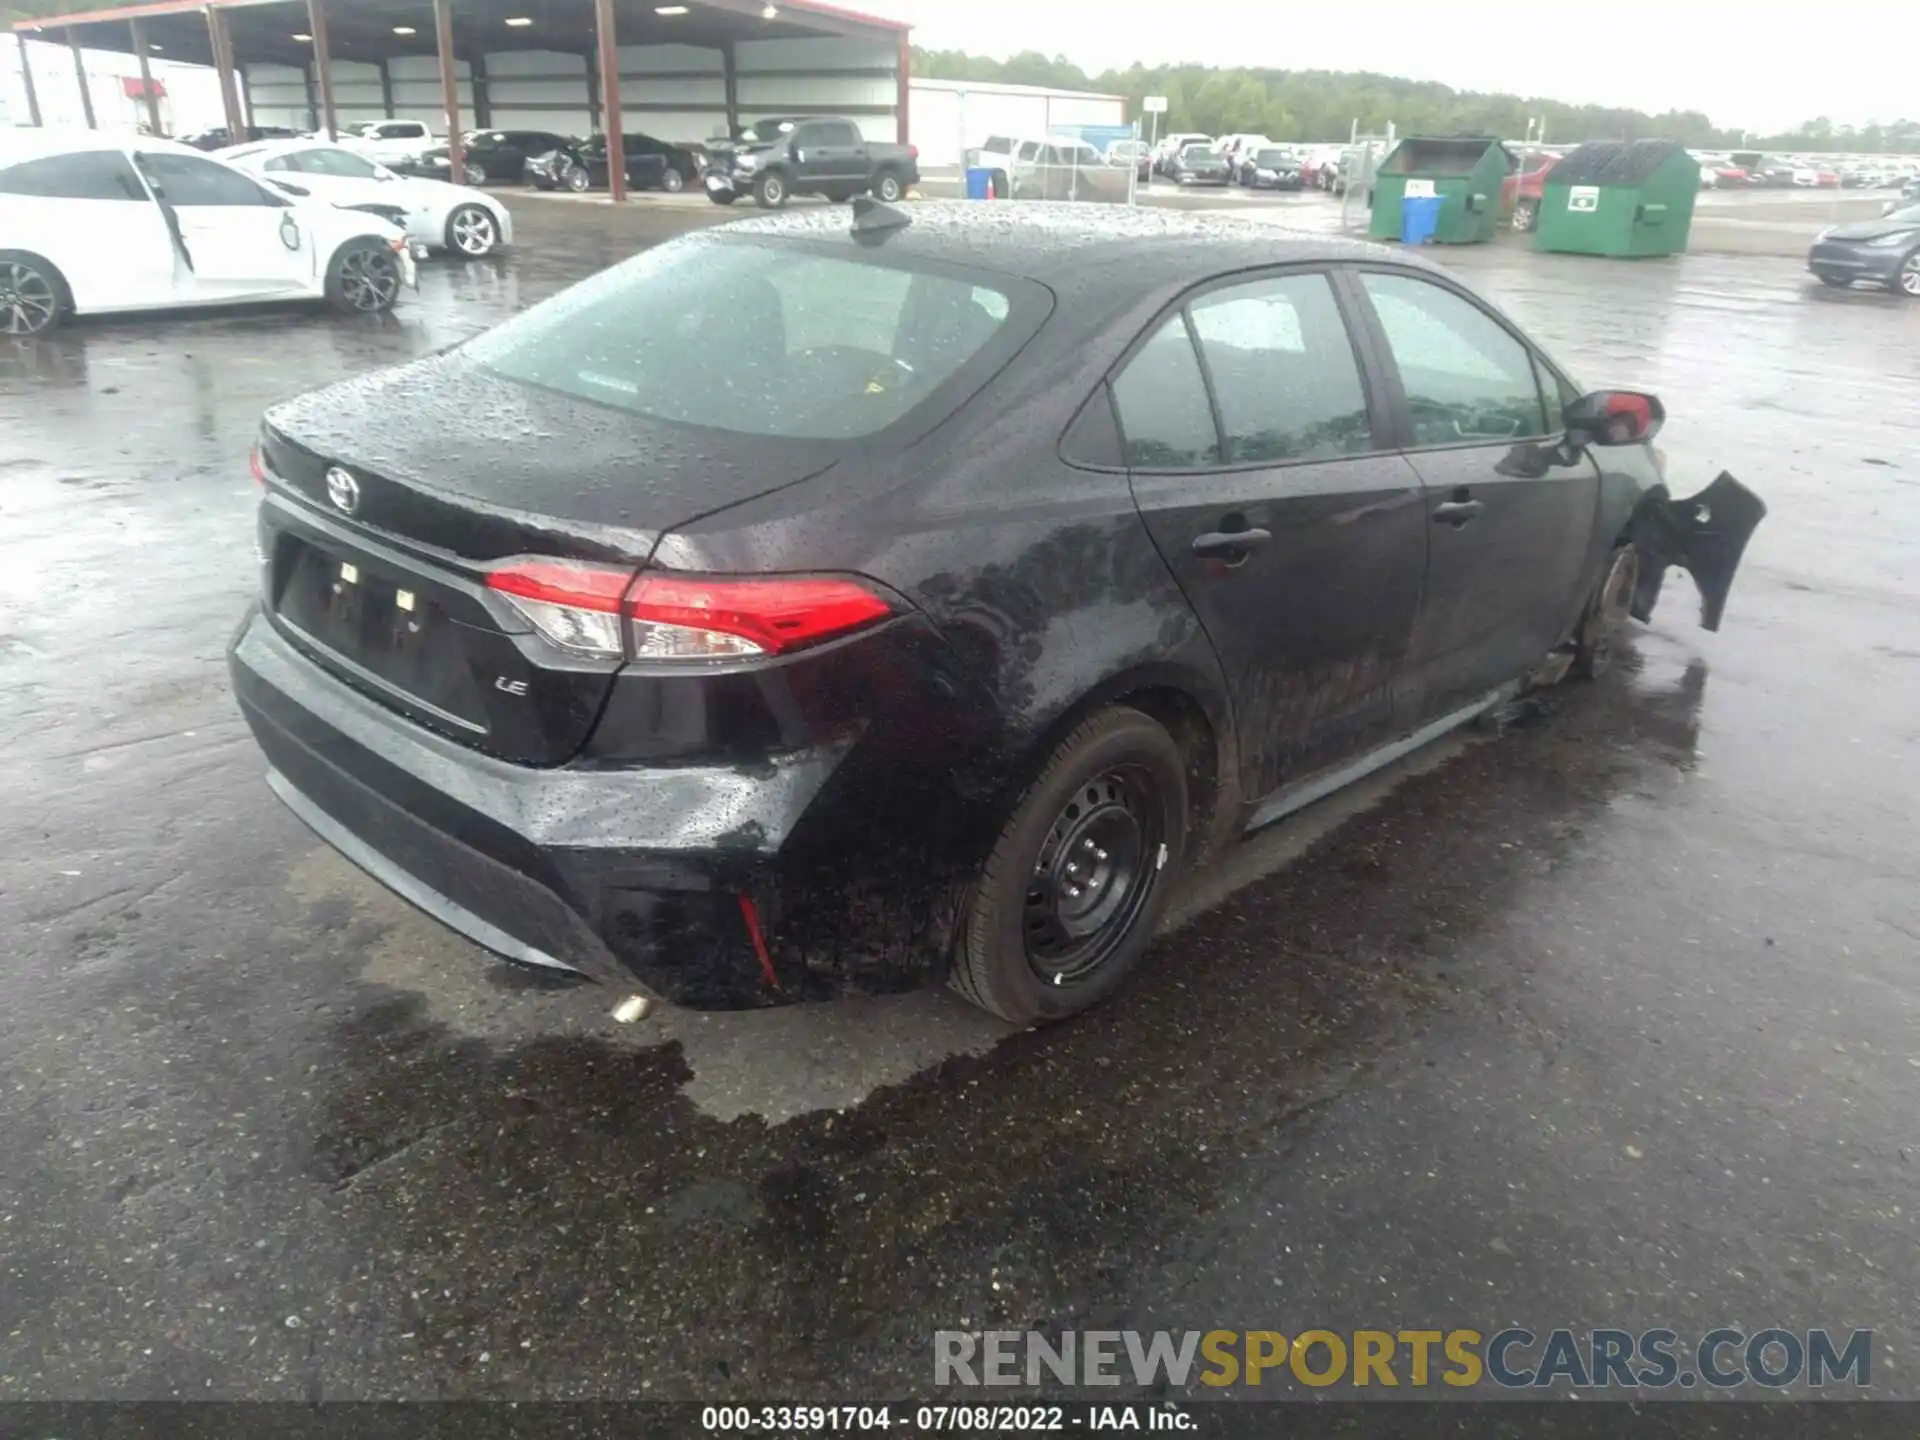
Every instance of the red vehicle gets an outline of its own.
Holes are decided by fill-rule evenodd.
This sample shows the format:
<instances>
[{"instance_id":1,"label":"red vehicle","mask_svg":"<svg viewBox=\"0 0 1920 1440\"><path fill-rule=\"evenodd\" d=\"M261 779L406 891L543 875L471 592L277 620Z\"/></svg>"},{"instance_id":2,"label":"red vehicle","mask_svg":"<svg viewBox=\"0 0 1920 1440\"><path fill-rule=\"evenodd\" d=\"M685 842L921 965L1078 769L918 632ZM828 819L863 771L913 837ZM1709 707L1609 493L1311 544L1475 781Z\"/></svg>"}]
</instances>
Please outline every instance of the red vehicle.
<instances>
[{"instance_id":1,"label":"red vehicle","mask_svg":"<svg viewBox=\"0 0 1920 1440\"><path fill-rule=\"evenodd\" d=\"M1714 167L1717 188L1747 187L1755 182L1747 168L1736 165L1729 165Z\"/></svg>"},{"instance_id":2,"label":"red vehicle","mask_svg":"<svg viewBox=\"0 0 1920 1440\"><path fill-rule=\"evenodd\" d=\"M1513 228L1522 231L1532 231L1536 226L1547 174L1559 160L1559 156L1535 152L1521 156L1520 167L1508 176L1502 187L1502 212L1511 215Z\"/></svg>"}]
</instances>

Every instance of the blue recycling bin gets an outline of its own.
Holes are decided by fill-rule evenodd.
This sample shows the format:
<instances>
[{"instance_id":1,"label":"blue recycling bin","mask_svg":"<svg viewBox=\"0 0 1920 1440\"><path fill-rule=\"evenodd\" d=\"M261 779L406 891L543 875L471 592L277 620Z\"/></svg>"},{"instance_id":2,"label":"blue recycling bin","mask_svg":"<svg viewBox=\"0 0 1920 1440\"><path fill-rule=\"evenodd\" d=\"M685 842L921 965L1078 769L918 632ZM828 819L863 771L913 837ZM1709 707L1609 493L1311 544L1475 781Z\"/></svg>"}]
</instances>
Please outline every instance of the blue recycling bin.
<instances>
[{"instance_id":1,"label":"blue recycling bin","mask_svg":"<svg viewBox=\"0 0 1920 1440\"><path fill-rule=\"evenodd\" d=\"M1416 245L1430 243L1436 234L1443 202L1442 197L1437 196L1403 197L1401 240L1403 244Z\"/></svg>"},{"instance_id":2,"label":"blue recycling bin","mask_svg":"<svg viewBox=\"0 0 1920 1440\"><path fill-rule=\"evenodd\" d=\"M968 167L965 172L965 197L971 200L984 200L990 198L991 183L994 172L989 168L977 167Z\"/></svg>"}]
</instances>

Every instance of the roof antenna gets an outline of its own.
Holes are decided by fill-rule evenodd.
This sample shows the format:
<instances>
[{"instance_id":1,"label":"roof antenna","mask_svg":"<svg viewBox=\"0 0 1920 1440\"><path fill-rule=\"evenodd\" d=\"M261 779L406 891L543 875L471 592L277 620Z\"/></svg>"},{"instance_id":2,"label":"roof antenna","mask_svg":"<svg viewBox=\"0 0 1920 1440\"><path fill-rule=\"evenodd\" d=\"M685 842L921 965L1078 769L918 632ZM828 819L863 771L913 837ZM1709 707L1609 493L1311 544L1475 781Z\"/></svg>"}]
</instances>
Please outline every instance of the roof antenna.
<instances>
[{"instance_id":1,"label":"roof antenna","mask_svg":"<svg viewBox=\"0 0 1920 1440\"><path fill-rule=\"evenodd\" d=\"M872 195L863 194L854 197L852 201L853 220L851 231L855 238L870 243L877 243L893 231L909 226L913 218L905 211L875 199Z\"/></svg>"}]
</instances>

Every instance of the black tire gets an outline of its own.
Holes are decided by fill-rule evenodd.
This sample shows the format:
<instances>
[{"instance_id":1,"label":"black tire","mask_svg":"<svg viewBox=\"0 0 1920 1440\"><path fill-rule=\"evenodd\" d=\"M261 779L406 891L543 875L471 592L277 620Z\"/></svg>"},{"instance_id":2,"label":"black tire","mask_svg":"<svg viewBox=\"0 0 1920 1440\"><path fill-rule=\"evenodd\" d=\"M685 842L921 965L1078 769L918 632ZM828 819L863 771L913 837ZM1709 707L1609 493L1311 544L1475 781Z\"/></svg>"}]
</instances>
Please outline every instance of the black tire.
<instances>
[{"instance_id":1,"label":"black tire","mask_svg":"<svg viewBox=\"0 0 1920 1440\"><path fill-rule=\"evenodd\" d=\"M1598 680L1611 668L1617 638L1626 623L1639 577L1639 556L1631 544L1615 548L1609 563L1588 603L1575 638L1575 656L1571 672L1583 679Z\"/></svg>"},{"instance_id":2,"label":"black tire","mask_svg":"<svg viewBox=\"0 0 1920 1440\"><path fill-rule=\"evenodd\" d=\"M1539 202L1530 198L1517 201L1512 219L1512 227L1516 232L1528 233L1536 229L1538 224Z\"/></svg>"},{"instance_id":3,"label":"black tire","mask_svg":"<svg viewBox=\"0 0 1920 1440\"><path fill-rule=\"evenodd\" d=\"M1185 758L1169 733L1155 720L1132 708L1113 706L1094 713L1060 743L1020 800L982 867L968 905L951 981L962 997L1021 1026L1056 1021L1080 1012L1108 997L1137 965L1151 941L1185 856L1188 805Z\"/></svg>"},{"instance_id":4,"label":"black tire","mask_svg":"<svg viewBox=\"0 0 1920 1440\"><path fill-rule=\"evenodd\" d=\"M1920 247L1908 253L1904 259L1892 287L1896 293L1908 299L1920 301Z\"/></svg>"},{"instance_id":5,"label":"black tire","mask_svg":"<svg viewBox=\"0 0 1920 1440\"><path fill-rule=\"evenodd\" d=\"M489 175L484 167L468 160L463 167L463 175L464 183L470 187L478 187L483 186L489 181Z\"/></svg>"},{"instance_id":6,"label":"black tire","mask_svg":"<svg viewBox=\"0 0 1920 1440\"><path fill-rule=\"evenodd\" d=\"M502 244L499 223L491 211L478 204L467 204L456 208L449 217L444 241L450 250L462 259L475 260L492 255Z\"/></svg>"},{"instance_id":7,"label":"black tire","mask_svg":"<svg viewBox=\"0 0 1920 1440\"><path fill-rule=\"evenodd\" d=\"M778 171L769 170L758 176L753 185L754 199L761 208L774 209L782 208L788 203L789 195L786 178Z\"/></svg>"},{"instance_id":8,"label":"black tire","mask_svg":"<svg viewBox=\"0 0 1920 1440\"><path fill-rule=\"evenodd\" d=\"M711 201L717 205L730 206L734 204L739 197L736 192L729 190L709 190L708 194Z\"/></svg>"},{"instance_id":9,"label":"black tire","mask_svg":"<svg viewBox=\"0 0 1920 1440\"><path fill-rule=\"evenodd\" d=\"M347 242L336 252L328 268L325 292L327 302L336 312L351 315L381 314L390 311L397 300L402 281L398 257L387 243L368 239Z\"/></svg>"},{"instance_id":10,"label":"black tire","mask_svg":"<svg viewBox=\"0 0 1920 1440\"><path fill-rule=\"evenodd\" d=\"M874 198L886 203L894 203L899 201L905 193L903 184L898 173L890 168L883 167L874 174L871 184L871 192Z\"/></svg>"},{"instance_id":11,"label":"black tire","mask_svg":"<svg viewBox=\"0 0 1920 1440\"><path fill-rule=\"evenodd\" d=\"M38 255L26 251L0 250L0 334L21 337L46 334L59 326L72 307L71 291L58 268Z\"/></svg>"},{"instance_id":12,"label":"black tire","mask_svg":"<svg viewBox=\"0 0 1920 1440\"><path fill-rule=\"evenodd\" d=\"M551 192L556 189L556 183L550 179L543 176L533 178L532 184L539 190L545 192Z\"/></svg>"},{"instance_id":13,"label":"black tire","mask_svg":"<svg viewBox=\"0 0 1920 1440\"><path fill-rule=\"evenodd\" d=\"M684 191L686 183L686 177L675 166L669 165L662 174L661 185L662 190L668 193L677 194Z\"/></svg>"},{"instance_id":14,"label":"black tire","mask_svg":"<svg viewBox=\"0 0 1920 1440\"><path fill-rule=\"evenodd\" d=\"M849 202L858 192L841 187L836 187L823 192L824 198L831 203L838 204Z\"/></svg>"},{"instance_id":15,"label":"black tire","mask_svg":"<svg viewBox=\"0 0 1920 1440\"><path fill-rule=\"evenodd\" d=\"M576 194L587 193L592 187L590 175L584 166L576 165L569 168L564 177L564 184L569 191Z\"/></svg>"}]
</instances>

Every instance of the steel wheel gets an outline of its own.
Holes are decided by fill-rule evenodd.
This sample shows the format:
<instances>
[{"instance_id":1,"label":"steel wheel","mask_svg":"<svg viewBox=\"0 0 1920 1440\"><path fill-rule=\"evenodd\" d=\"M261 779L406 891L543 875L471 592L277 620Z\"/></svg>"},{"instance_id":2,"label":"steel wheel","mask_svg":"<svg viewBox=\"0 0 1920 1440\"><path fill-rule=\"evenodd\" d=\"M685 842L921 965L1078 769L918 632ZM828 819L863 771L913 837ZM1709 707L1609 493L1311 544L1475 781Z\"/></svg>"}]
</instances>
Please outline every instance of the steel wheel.
<instances>
[{"instance_id":1,"label":"steel wheel","mask_svg":"<svg viewBox=\"0 0 1920 1440\"><path fill-rule=\"evenodd\" d=\"M51 328L60 316L60 301L58 288L51 276L29 261L10 260L0 264L0 320L7 334L19 336L40 334Z\"/></svg>"},{"instance_id":2,"label":"steel wheel","mask_svg":"<svg viewBox=\"0 0 1920 1440\"><path fill-rule=\"evenodd\" d=\"M681 193L685 186L685 178L676 168L669 166L665 171L662 178L662 189L668 193Z\"/></svg>"},{"instance_id":3,"label":"steel wheel","mask_svg":"<svg viewBox=\"0 0 1920 1440\"><path fill-rule=\"evenodd\" d=\"M874 189L875 196L883 202L892 203L899 200L903 192L899 178L890 172L883 172L877 179Z\"/></svg>"},{"instance_id":4,"label":"steel wheel","mask_svg":"<svg viewBox=\"0 0 1920 1440\"><path fill-rule=\"evenodd\" d=\"M376 313L390 308L397 298L402 283L398 264L391 251L364 245L348 252L339 262L339 293L347 308L364 313Z\"/></svg>"},{"instance_id":5,"label":"steel wheel","mask_svg":"<svg viewBox=\"0 0 1920 1440\"><path fill-rule=\"evenodd\" d=\"M499 244L499 228L492 214L480 206L470 205L457 210L449 222L449 232L453 247L466 257L479 258L491 253Z\"/></svg>"},{"instance_id":6,"label":"steel wheel","mask_svg":"<svg viewBox=\"0 0 1920 1440\"><path fill-rule=\"evenodd\" d=\"M586 193L591 187L590 175L584 167L574 166L568 171L565 180L568 189L574 193Z\"/></svg>"},{"instance_id":7,"label":"steel wheel","mask_svg":"<svg viewBox=\"0 0 1920 1440\"><path fill-rule=\"evenodd\" d=\"M1027 961L1037 976L1048 985L1071 985L1089 978L1111 957L1136 920L1155 883L1162 840L1148 775L1133 766L1107 771L1085 785L1057 816L1043 845L1027 894L1024 916Z\"/></svg>"},{"instance_id":8,"label":"steel wheel","mask_svg":"<svg viewBox=\"0 0 1920 1440\"><path fill-rule=\"evenodd\" d=\"M471 162L466 162L463 169L463 177L467 185L477 187L485 184L488 178L487 173L483 167Z\"/></svg>"},{"instance_id":9,"label":"steel wheel","mask_svg":"<svg viewBox=\"0 0 1920 1440\"><path fill-rule=\"evenodd\" d=\"M1907 297L1920 298L1920 249L1907 256L1899 272L1898 283L1899 288Z\"/></svg>"}]
</instances>

